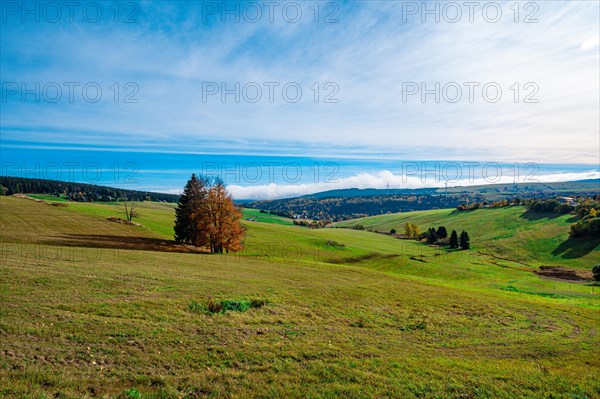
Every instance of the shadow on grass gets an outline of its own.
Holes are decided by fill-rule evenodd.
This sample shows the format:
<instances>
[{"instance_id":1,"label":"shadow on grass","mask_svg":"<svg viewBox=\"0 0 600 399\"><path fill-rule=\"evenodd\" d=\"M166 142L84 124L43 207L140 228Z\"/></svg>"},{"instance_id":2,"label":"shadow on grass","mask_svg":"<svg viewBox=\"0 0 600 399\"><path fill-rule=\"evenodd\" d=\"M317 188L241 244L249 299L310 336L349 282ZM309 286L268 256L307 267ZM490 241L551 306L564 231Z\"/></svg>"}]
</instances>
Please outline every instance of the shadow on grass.
<instances>
[{"instance_id":1,"label":"shadow on grass","mask_svg":"<svg viewBox=\"0 0 600 399\"><path fill-rule=\"evenodd\" d=\"M486 208L480 208L476 209L467 209L460 211L457 209L452 210L449 215L453 216L454 215L465 215L479 210L483 210Z\"/></svg>"},{"instance_id":2,"label":"shadow on grass","mask_svg":"<svg viewBox=\"0 0 600 399\"><path fill-rule=\"evenodd\" d=\"M132 236L76 234L66 234L64 235L54 236L50 239L42 243L49 245L99 248L122 249L146 251L173 252L188 253L208 253L205 249L178 243L172 240L146 237Z\"/></svg>"},{"instance_id":3,"label":"shadow on grass","mask_svg":"<svg viewBox=\"0 0 600 399\"><path fill-rule=\"evenodd\" d=\"M551 212L548 213L544 212L545 213L538 212L526 211L522 214L521 214L520 218L526 219L532 221L544 219L553 219L557 218L561 216L560 214Z\"/></svg>"},{"instance_id":4,"label":"shadow on grass","mask_svg":"<svg viewBox=\"0 0 600 399\"><path fill-rule=\"evenodd\" d=\"M565 241L552 251L552 255L561 257L567 259L579 258L588 254L597 248L600 244L600 238L596 237L591 238L570 238Z\"/></svg>"}]
</instances>

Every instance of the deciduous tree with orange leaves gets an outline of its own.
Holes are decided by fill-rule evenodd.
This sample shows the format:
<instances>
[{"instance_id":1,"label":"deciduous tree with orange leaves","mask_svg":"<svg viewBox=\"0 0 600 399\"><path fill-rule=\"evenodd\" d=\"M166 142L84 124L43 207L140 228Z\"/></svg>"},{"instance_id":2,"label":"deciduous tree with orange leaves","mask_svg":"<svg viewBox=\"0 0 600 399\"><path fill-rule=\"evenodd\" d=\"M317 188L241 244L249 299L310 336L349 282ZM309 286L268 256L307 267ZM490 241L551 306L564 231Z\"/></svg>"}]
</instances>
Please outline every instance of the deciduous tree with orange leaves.
<instances>
[{"instance_id":1,"label":"deciduous tree with orange leaves","mask_svg":"<svg viewBox=\"0 0 600 399\"><path fill-rule=\"evenodd\" d=\"M235 252L243 249L244 230L240 223L242 215L240 211L235 205L231 196L227 191L225 184L220 178L210 179L206 177L193 175L187 183L176 210L175 239L179 242L188 242L196 246L206 246L212 253Z\"/></svg>"}]
</instances>

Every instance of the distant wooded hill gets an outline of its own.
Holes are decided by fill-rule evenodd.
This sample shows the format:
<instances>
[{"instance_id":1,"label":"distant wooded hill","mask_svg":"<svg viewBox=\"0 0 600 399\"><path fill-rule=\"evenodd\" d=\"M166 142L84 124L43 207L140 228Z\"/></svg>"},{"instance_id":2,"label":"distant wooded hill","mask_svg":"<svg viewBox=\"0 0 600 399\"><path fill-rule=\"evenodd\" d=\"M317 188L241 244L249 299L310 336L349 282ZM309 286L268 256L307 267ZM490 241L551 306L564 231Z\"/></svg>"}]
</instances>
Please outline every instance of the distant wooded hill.
<instances>
[{"instance_id":1,"label":"distant wooded hill","mask_svg":"<svg viewBox=\"0 0 600 399\"><path fill-rule=\"evenodd\" d=\"M140 201L148 200L152 201L169 202L178 202L179 195L125 189L81 183L52 180L4 176L0 176L0 189L2 194L6 195L10 195L22 193L29 194L44 194L60 196L65 196L69 199L75 201L84 201L88 202L97 201L109 202L124 199Z\"/></svg>"},{"instance_id":2,"label":"distant wooded hill","mask_svg":"<svg viewBox=\"0 0 600 399\"><path fill-rule=\"evenodd\" d=\"M490 184L488 185L466 186L448 187L447 192L450 194L481 194L486 196L488 200L498 200L507 199L507 196L514 196L520 194L524 198L530 198L534 197L540 193L550 193L558 195L570 194L575 195L592 195L600 193L600 179L585 180L569 182L545 183ZM300 198L322 198L345 197L361 197L394 194L434 195L445 194L446 188L391 189L378 189L370 188L366 189L352 188L344 189L331 190L303 196Z\"/></svg>"},{"instance_id":3,"label":"distant wooded hill","mask_svg":"<svg viewBox=\"0 0 600 399\"><path fill-rule=\"evenodd\" d=\"M281 216L296 217L318 220L330 220L337 221L382 214L420 210L426 210L456 207L464 202L466 198L461 195L397 194L388 194L384 195L356 196L315 198L307 197L253 202L244 206L264 210ZM470 201L484 201L486 197L479 195L469 195Z\"/></svg>"},{"instance_id":4,"label":"distant wooded hill","mask_svg":"<svg viewBox=\"0 0 600 399\"><path fill-rule=\"evenodd\" d=\"M295 198L274 200L256 201L244 205L248 207L269 211L279 215L293 217L300 215L304 218L322 220L326 219L336 221L390 213L448 208L452 208L462 204L491 202L503 200L534 198L553 198L559 196L581 196L592 197L600 194L600 179L586 181L550 183L501 184L461 187L437 188L407 189L347 189L327 191Z\"/></svg>"}]
</instances>

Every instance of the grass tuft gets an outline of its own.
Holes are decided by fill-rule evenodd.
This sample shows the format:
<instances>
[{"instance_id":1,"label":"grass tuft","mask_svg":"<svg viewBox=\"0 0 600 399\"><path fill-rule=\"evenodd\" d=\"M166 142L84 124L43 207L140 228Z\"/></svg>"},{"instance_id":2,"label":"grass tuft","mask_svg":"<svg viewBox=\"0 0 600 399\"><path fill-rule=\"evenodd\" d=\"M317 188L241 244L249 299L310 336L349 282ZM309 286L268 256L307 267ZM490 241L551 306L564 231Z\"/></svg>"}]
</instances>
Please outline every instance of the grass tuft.
<instances>
[{"instance_id":1,"label":"grass tuft","mask_svg":"<svg viewBox=\"0 0 600 399\"><path fill-rule=\"evenodd\" d=\"M263 299L254 299L246 300L248 299L232 300L222 300L218 301L211 297L204 303L199 303L193 300L191 302L188 306L188 310L194 313L217 314L222 313L223 314L229 311L245 312L253 308L260 308L268 304L268 301Z\"/></svg>"},{"instance_id":2,"label":"grass tuft","mask_svg":"<svg viewBox=\"0 0 600 399\"><path fill-rule=\"evenodd\" d=\"M122 398L127 399L140 399L142 398L142 394L136 389L135 388L132 388L125 390L121 396Z\"/></svg>"}]
</instances>

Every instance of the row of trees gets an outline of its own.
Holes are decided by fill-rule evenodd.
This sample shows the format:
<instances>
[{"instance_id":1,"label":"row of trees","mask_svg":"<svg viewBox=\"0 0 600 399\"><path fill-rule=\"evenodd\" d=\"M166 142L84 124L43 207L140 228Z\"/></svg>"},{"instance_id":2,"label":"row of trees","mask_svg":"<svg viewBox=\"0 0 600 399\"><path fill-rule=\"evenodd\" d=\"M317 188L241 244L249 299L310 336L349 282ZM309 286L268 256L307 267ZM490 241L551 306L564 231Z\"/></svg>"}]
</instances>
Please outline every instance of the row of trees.
<instances>
[{"instance_id":1,"label":"row of trees","mask_svg":"<svg viewBox=\"0 0 600 399\"><path fill-rule=\"evenodd\" d=\"M457 235L455 230L453 230L450 239L450 247L452 248L456 248L460 247L461 249L466 250L470 249L470 238L467 232L463 230L460 235L458 242L456 237Z\"/></svg>"},{"instance_id":2,"label":"row of trees","mask_svg":"<svg viewBox=\"0 0 600 399\"><path fill-rule=\"evenodd\" d=\"M548 213L567 214L572 212L576 208L566 203L562 203L556 199L534 199L527 203L528 210L535 212L544 213Z\"/></svg>"},{"instance_id":3,"label":"row of trees","mask_svg":"<svg viewBox=\"0 0 600 399\"><path fill-rule=\"evenodd\" d=\"M299 226L307 227L316 229L325 227L332 223L332 221L328 220L293 220L293 224ZM363 229L364 231L364 227L363 225Z\"/></svg>"},{"instance_id":4,"label":"row of trees","mask_svg":"<svg viewBox=\"0 0 600 399\"><path fill-rule=\"evenodd\" d=\"M459 236L456 230L452 230L449 239L448 236L447 229L443 226L439 226L437 230L433 227L429 229L428 228L427 241L429 244L448 245L452 249L461 249L466 250L470 249L470 238L467 232L463 230Z\"/></svg>"},{"instance_id":5,"label":"row of trees","mask_svg":"<svg viewBox=\"0 0 600 399\"><path fill-rule=\"evenodd\" d=\"M412 239L421 240L425 239L428 244L447 245L452 249L470 249L470 237L466 231L461 231L460 237L454 229L449 237L446 226L439 226L437 229L433 227L428 229L427 233L420 233L418 226L415 224L406 222L404 226L404 237ZM395 235L397 230L391 228L390 234Z\"/></svg>"},{"instance_id":6,"label":"row of trees","mask_svg":"<svg viewBox=\"0 0 600 399\"><path fill-rule=\"evenodd\" d=\"M427 242L430 244L435 244L438 240L439 239L444 239L448 237L447 229L443 226L439 226L437 230L433 227L428 229Z\"/></svg>"},{"instance_id":7,"label":"row of trees","mask_svg":"<svg viewBox=\"0 0 600 399\"><path fill-rule=\"evenodd\" d=\"M175 241L183 243L189 243L195 246L208 248L213 253L234 252L243 249L244 230L240 223L242 215L240 210L234 204L231 195L227 192L224 182L219 178L211 179L207 177L193 174L187 182L176 209L175 234Z\"/></svg>"},{"instance_id":8,"label":"row of trees","mask_svg":"<svg viewBox=\"0 0 600 399\"><path fill-rule=\"evenodd\" d=\"M575 223L570 226L570 237L600 237L600 218L598 215L599 212L594 208L591 208L588 212L588 214L584 216Z\"/></svg>"},{"instance_id":9,"label":"row of trees","mask_svg":"<svg viewBox=\"0 0 600 399\"><path fill-rule=\"evenodd\" d=\"M586 198L579 201L575 209L575 213L580 219L593 213L591 209L595 210L596 214L600 213L600 198Z\"/></svg>"},{"instance_id":10,"label":"row of trees","mask_svg":"<svg viewBox=\"0 0 600 399\"><path fill-rule=\"evenodd\" d=\"M578 220L570 226L570 237L576 238L583 237L600 237L600 198L597 197L593 198L588 198L580 199L575 207L574 212Z\"/></svg>"},{"instance_id":11,"label":"row of trees","mask_svg":"<svg viewBox=\"0 0 600 399\"><path fill-rule=\"evenodd\" d=\"M515 198L510 200L505 199L497 201L487 202L489 201L484 201L467 203L458 205L456 208L459 211L464 211L475 210L483 208L499 208L511 206L517 206L522 204L521 198Z\"/></svg>"}]
</instances>

